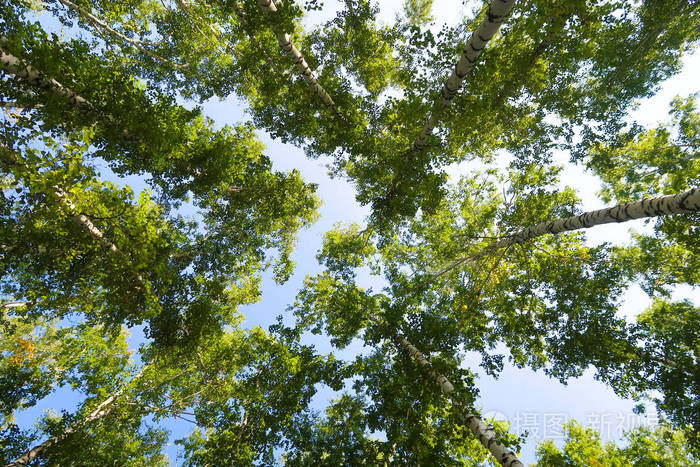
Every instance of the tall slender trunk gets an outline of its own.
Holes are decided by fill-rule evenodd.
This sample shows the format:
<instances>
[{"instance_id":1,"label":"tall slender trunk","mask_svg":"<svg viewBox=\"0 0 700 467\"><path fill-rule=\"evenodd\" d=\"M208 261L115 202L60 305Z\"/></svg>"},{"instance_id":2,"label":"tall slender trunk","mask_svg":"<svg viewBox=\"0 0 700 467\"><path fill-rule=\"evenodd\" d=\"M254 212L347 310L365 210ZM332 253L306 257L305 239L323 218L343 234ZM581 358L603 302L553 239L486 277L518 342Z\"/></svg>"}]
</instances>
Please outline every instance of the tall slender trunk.
<instances>
[{"instance_id":1,"label":"tall slender trunk","mask_svg":"<svg viewBox=\"0 0 700 467\"><path fill-rule=\"evenodd\" d=\"M485 46L498 30L511 10L515 0L492 0L488 8L486 17L472 34L459 59L452 74L445 83L441 91L441 96L435 101L432 112L418 137L412 146L412 150L419 151L424 147L426 140L436 126L446 108L450 105L459 89L466 75L471 71Z\"/></svg>"},{"instance_id":2,"label":"tall slender trunk","mask_svg":"<svg viewBox=\"0 0 700 467\"><path fill-rule=\"evenodd\" d=\"M454 385L443 375L436 372L424 354L402 335L395 331L390 335L396 346L403 348L440 387L443 393L447 395L457 409L460 420L466 425L498 462L507 467L525 467L513 452L497 441L494 430L490 428L476 415L468 411L455 396ZM376 324L381 324L382 320L378 316L371 314L369 319Z\"/></svg>"},{"instance_id":3,"label":"tall slender trunk","mask_svg":"<svg viewBox=\"0 0 700 467\"><path fill-rule=\"evenodd\" d=\"M91 220L85 215L77 213L76 207L64 190L55 185L54 188L56 195L60 201L71 213L73 221L91 236L96 239L110 251L117 254L119 251L115 244L110 241L99 228L97 228Z\"/></svg>"},{"instance_id":4,"label":"tall slender trunk","mask_svg":"<svg viewBox=\"0 0 700 467\"><path fill-rule=\"evenodd\" d=\"M609 208L589 212L576 216L544 222L525 229L495 242L476 255L472 256L472 260L477 259L497 249L520 243L547 234L555 234L592 227L598 225L666 215L696 212L700 211L700 188L693 188L684 192L673 195L668 195L650 198L635 202L625 203Z\"/></svg>"},{"instance_id":5,"label":"tall slender trunk","mask_svg":"<svg viewBox=\"0 0 700 467\"><path fill-rule=\"evenodd\" d=\"M119 126L119 122L111 115L102 113L89 101L55 79L47 76L42 72L25 63L17 57L6 53L0 48L0 69L31 85L45 90L62 99L82 113L86 115L90 115L94 118L100 117L106 121L109 125ZM126 129L121 129L121 135L125 140L134 142L137 139ZM6 38L0 36L0 47L6 42ZM37 105L36 108L42 107L42 105Z\"/></svg>"},{"instance_id":6,"label":"tall slender trunk","mask_svg":"<svg viewBox=\"0 0 700 467\"><path fill-rule=\"evenodd\" d=\"M118 398L129 388L130 384L126 384L119 389L102 402L85 417L81 420L77 421L66 428L64 432L59 435L53 436L42 443L31 448L13 461L3 467L14 467L25 466L41 455L42 452L58 443L87 424L100 419L109 414L113 409L115 400ZM146 368L145 366L132 380L132 382L140 377Z\"/></svg>"},{"instance_id":7,"label":"tall slender trunk","mask_svg":"<svg viewBox=\"0 0 700 467\"><path fill-rule=\"evenodd\" d=\"M325 89L320 84L305 59L304 56L293 43L289 34L284 31L279 25L275 16L278 10L275 4L274 0L258 0L258 5L262 11L266 13L270 19L270 26L277 39L280 48L285 51L288 56L293 62L297 69L314 93L318 95L326 106L330 108L336 115L341 116L334 101Z\"/></svg>"},{"instance_id":8,"label":"tall slender trunk","mask_svg":"<svg viewBox=\"0 0 700 467\"><path fill-rule=\"evenodd\" d=\"M402 348L408 352L418 363L429 376L434 379L441 389L452 401L454 405L458 410L458 416L461 420L472 432L500 464L507 467L524 467L524 464L517 458L516 454L500 443L496 438L494 430L490 428L476 415L467 411L455 397L454 386L445 376L436 372L420 350L415 347L403 336L395 334L394 338Z\"/></svg>"},{"instance_id":9,"label":"tall slender trunk","mask_svg":"<svg viewBox=\"0 0 700 467\"><path fill-rule=\"evenodd\" d=\"M88 114L95 112L94 106L87 100L59 82L56 79L47 77L43 73L24 63L15 56L6 53L0 49L0 69L34 86L39 87L50 92L56 96L67 101L71 105L77 108L80 112ZM0 46L7 40L4 38L0 38Z\"/></svg>"},{"instance_id":10,"label":"tall slender trunk","mask_svg":"<svg viewBox=\"0 0 700 467\"><path fill-rule=\"evenodd\" d=\"M77 212L77 208L68 195L63 189L58 186L53 186L54 194L62 205L70 212L72 221L106 248L111 253L120 257L125 258L126 256L92 221L89 217ZM0 144L1 157L6 157L9 162L20 166L29 172L34 171L29 165L25 163L19 155L5 146ZM147 289L146 284L141 273L133 271L135 277L145 292Z\"/></svg>"},{"instance_id":11,"label":"tall slender trunk","mask_svg":"<svg viewBox=\"0 0 700 467\"><path fill-rule=\"evenodd\" d=\"M87 233L98 241L112 253L123 258L127 256L97 227L94 224L88 217L83 214L78 213L76 207L65 192L60 187L54 186L55 194L63 205L70 211L72 220ZM146 290L146 285L143 277L141 273L134 271L134 275L137 280L143 289Z\"/></svg>"}]
</instances>

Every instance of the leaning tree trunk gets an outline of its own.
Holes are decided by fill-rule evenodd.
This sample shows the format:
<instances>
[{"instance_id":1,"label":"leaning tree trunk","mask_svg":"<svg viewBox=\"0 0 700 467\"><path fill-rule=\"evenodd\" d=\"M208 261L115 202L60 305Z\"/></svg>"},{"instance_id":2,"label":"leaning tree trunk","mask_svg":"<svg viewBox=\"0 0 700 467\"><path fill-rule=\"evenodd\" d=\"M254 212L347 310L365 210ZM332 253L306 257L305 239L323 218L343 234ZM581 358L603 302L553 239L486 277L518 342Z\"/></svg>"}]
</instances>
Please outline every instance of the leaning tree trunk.
<instances>
[{"instance_id":1,"label":"leaning tree trunk","mask_svg":"<svg viewBox=\"0 0 700 467\"><path fill-rule=\"evenodd\" d=\"M454 386L445 376L438 373L433 369L430 363L421 352L404 337L398 334L394 336L399 345L409 353L418 363L437 383L445 394L452 400L454 405L459 409L458 417L472 432L500 464L507 467L524 467L524 465L513 452L499 442L496 438L494 430L490 428L476 415L472 413L463 413L467 412L455 397Z\"/></svg>"},{"instance_id":2,"label":"leaning tree trunk","mask_svg":"<svg viewBox=\"0 0 700 467\"><path fill-rule=\"evenodd\" d=\"M76 207L65 192L59 187L54 187L56 195L62 204L70 211L73 222L79 226L87 233L105 247L113 254L121 258L126 258L126 256L99 228L95 226L91 219L83 214L78 213ZM143 277L141 273L134 271L134 276L144 291L148 290Z\"/></svg>"},{"instance_id":3,"label":"leaning tree trunk","mask_svg":"<svg viewBox=\"0 0 700 467\"><path fill-rule=\"evenodd\" d=\"M482 444L501 464L507 467L525 467L513 452L503 445L496 439L494 430L490 428L476 415L472 413L462 413L469 411L464 408L459 400L455 398L454 387L452 383L443 375L437 373L422 352L415 347L403 336L397 332L393 332L392 337L396 345L407 351L411 356L430 377L434 379L441 389L450 399L458 410L458 416L462 422L467 426ZM381 324L382 321L375 315L370 315L370 320L377 324Z\"/></svg>"},{"instance_id":4,"label":"leaning tree trunk","mask_svg":"<svg viewBox=\"0 0 700 467\"><path fill-rule=\"evenodd\" d=\"M15 56L6 53L0 49L0 69L32 85L43 89L66 101L71 105L75 107L81 112L87 114L93 113L95 110L94 106L87 100L59 82L55 79L47 77L43 73L24 63ZM5 38L0 38L0 45L5 42Z\"/></svg>"},{"instance_id":5,"label":"leaning tree trunk","mask_svg":"<svg viewBox=\"0 0 700 467\"><path fill-rule=\"evenodd\" d=\"M419 151L424 147L426 139L430 135L437 124L446 108L451 104L466 75L471 71L488 41L493 37L507 17L513 5L516 0L493 0L488 8L486 17L472 34L459 59L452 74L445 83L441 91L441 96L435 101L432 113L412 147L413 151Z\"/></svg>"},{"instance_id":6,"label":"leaning tree trunk","mask_svg":"<svg viewBox=\"0 0 700 467\"><path fill-rule=\"evenodd\" d=\"M109 414L113 408L115 400L123 394L130 385L126 384L102 402L82 420L78 421L67 427L65 431L59 435L53 436L42 443L30 449L13 461L3 467L14 467L25 466L41 455L42 452L58 443L87 424L100 419ZM133 378L136 379L140 377L145 369L145 367Z\"/></svg>"},{"instance_id":7,"label":"leaning tree trunk","mask_svg":"<svg viewBox=\"0 0 700 467\"><path fill-rule=\"evenodd\" d=\"M474 261L494 250L525 242L531 239L547 234L555 234L592 227L598 225L666 215L696 212L700 211L700 188L693 188L687 191L678 194L649 198L636 202L625 203L609 208L589 212L576 216L544 222L528 228L502 239L485 248L485 250L470 258Z\"/></svg>"},{"instance_id":8,"label":"leaning tree trunk","mask_svg":"<svg viewBox=\"0 0 700 467\"><path fill-rule=\"evenodd\" d=\"M61 187L53 186L54 194L62 205L69 211L72 221L93 238L101 244L112 254L119 257L128 259L124 253L93 223L91 219L83 214L77 212L77 208L68 195ZM34 170L23 161L19 155L0 143L0 149L3 155L7 156L12 163L21 166L30 173ZM135 278L144 291L148 290L142 274L136 271L133 271Z\"/></svg>"},{"instance_id":9,"label":"leaning tree trunk","mask_svg":"<svg viewBox=\"0 0 700 467\"><path fill-rule=\"evenodd\" d=\"M302 54L293 43L289 34L284 31L279 25L275 16L278 10L275 4L274 0L258 0L258 5L270 18L271 29L276 36L279 45L293 62L305 81L309 85L313 92L319 96L325 105L333 111L335 115L340 115L339 111L335 103L331 97L318 81Z\"/></svg>"},{"instance_id":10,"label":"leaning tree trunk","mask_svg":"<svg viewBox=\"0 0 700 467\"><path fill-rule=\"evenodd\" d=\"M101 112L89 101L55 79L47 76L42 72L25 63L17 57L6 53L0 49L0 69L31 85L42 89L49 92L62 100L82 113L96 119L101 117L108 124L116 127L121 128L119 121L112 115ZM120 133L122 138L131 142L139 142L127 129L122 128ZM0 46L7 40L3 37L0 37ZM42 106L38 104L37 108Z\"/></svg>"}]
</instances>

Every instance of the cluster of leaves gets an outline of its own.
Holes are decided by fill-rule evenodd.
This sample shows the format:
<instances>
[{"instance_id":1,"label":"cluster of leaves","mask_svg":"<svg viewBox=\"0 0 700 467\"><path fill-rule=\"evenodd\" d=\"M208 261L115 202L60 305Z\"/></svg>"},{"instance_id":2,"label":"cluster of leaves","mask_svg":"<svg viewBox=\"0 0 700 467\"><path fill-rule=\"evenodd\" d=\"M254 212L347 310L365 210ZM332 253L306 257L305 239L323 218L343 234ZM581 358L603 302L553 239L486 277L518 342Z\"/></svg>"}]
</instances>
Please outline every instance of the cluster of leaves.
<instances>
[{"instance_id":1,"label":"cluster of leaves","mask_svg":"<svg viewBox=\"0 0 700 467\"><path fill-rule=\"evenodd\" d=\"M697 455L687 449L687 442L682 433L672 430L668 425L662 424L654 429L638 427L625 434L624 439L626 445L619 447L612 443L601 444L600 434L589 428L585 428L575 421L571 421L564 426L565 440L563 450L558 449L550 440L542 444L537 449L537 466L627 466L666 465L689 466L696 465L698 461Z\"/></svg>"}]
</instances>

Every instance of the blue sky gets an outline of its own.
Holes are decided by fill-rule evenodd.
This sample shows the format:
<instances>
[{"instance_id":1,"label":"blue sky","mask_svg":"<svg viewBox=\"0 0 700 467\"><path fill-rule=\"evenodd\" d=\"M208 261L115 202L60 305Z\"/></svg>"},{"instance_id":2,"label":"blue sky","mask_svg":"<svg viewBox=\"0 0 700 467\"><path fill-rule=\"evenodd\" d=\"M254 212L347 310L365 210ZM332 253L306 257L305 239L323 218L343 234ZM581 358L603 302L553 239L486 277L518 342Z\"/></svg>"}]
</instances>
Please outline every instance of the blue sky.
<instances>
[{"instance_id":1,"label":"blue sky","mask_svg":"<svg viewBox=\"0 0 700 467\"><path fill-rule=\"evenodd\" d=\"M574 418L602 431L604 439L616 439L624 429L630 429L636 425L654 423L654 416L649 419L632 413L634 402L618 398L610 388L594 380L592 371L564 386L540 373L506 366L499 380L482 375L477 382L482 395L479 404L485 413L512 421L512 431L528 430L531 434L521 457L526 463L534 461L535 441L545 438L560 441L560 427L563 420ZM322 242L323 234L337 223L363 222L370 210L357 204L353 186L342 179L330 179L323 160L307 159L301 149L270 139L263 131L260 136L267 148L266 153L272 160L276 170L299 170L307 181L318 184L318 195L323 201L319 220L309 229L300 233L295 255L296 272L287 283L280 286L267 277L263 280L262 301L242 309L247 320L245 326L259 325L265 328L274 321L277 315L284 314L291 320L286 309L293 302L305 276L321 271L315 257ZM641 102L632 118L645 125L652 126L668 119L668 104L675 95L686 95L700 91L700 52L685 58L683 72L665 83L655 97ZM587 211L605 206L595 195L600 185L596 178L577 167L566 167L563 183L576 187ZM250 119L236 98L223 101L210 100L204 104L204 112L221 125L239 123ZM594 244L607 240L619 245L629 240L629 229L645 229L642 220L622 225L611 224L588 231L589 241ZM22 413L18 418L22 425L30 424L42 410L52 406L56 410L73 407L79 399L68 391L60 390L36 407ZM451 24L464 13L469 13L471 8L453 0L435 0L434 13L437 25L445 21ZM650 302L638 289L632 288L623 301L621 312L631 318L643 310ZM400 8L401 0L381 1L382 18L389 23ZM331 16L338 2L333 3L326 9L307 18L307 25ZM192 427L183 422L169 424L175 438L187 434ZM677 291L676 298L689 298L700 304L700 292L686 288ZM326 339L318 336L308 336L308 342L314 343L321 352L332 351ZM313 403L320 409L333 393L324 389ZM137 191L144 186L143 180L133 177L119 182L129 184ZM464 363L476 371L479 367L477 357L468 356ZM335 354L348 357L362 349L359 345L353 345L345 352ZM173 445L167 450L172 461L177 464L177 449ZM382 287L381 280L366 278L376 290ZM464 172L465 166L452 167L454 177ZM132 344L138 344L140 334L136 328ZM559 154L562 163L569 159L567 154Z\"/></svg>"}]
</instances>

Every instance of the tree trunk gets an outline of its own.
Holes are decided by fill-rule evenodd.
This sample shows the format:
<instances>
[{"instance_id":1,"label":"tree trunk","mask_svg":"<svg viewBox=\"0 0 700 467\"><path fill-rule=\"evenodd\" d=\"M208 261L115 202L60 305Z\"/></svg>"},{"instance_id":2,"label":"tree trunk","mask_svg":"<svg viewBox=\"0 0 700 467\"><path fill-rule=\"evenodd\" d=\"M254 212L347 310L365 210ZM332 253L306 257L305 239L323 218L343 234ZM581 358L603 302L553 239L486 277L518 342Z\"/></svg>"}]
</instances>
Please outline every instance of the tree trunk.
<instances>
[{"instance_id":1,"label":"tree trunk","mask_svg":"<svg viewBox=\"0 0 700 467\"><path fill-rule=\"evenodd\" d=\"M71 217L75 223L91 236L97 240L112 253L122 257L126 256L114 243L109 240L99 228L95 226L93 222L86 216L76 212L76 208L65 192L61 188L54 186L55 193L60 201L71 213ZM134 271L134 275L137 280L145 292L147 289L142 274Z\"/></svg>"},{"instance_id":2,"label":"tree trunk","mask_svg":"<svg viewBox=\"0 0 700 467\"><path fill-rule=\"evenodd\" d=\"M501 465L508 467L524 467L524 465L513 452L500 443L496 439L494 430L488 427L479 417L472 413L462 413L464 412L470 412L464 408L459 400L455 398L454 387L452 383L443 375L437 373L422 352L414 346L403 336L394 331L392 338L396 345L407 351L411 356L430 377L434 379L441 389L453 403L458 411L458 416L462 422L466 425L483 445ZM381 324L382 321L375 315L370 315L370 320L377 324Z\"/></svg>"},{"instance_id":3,"label":"tree trunk","mask_svg":"<svg viewBox=\"0 0 700 467\"><path fill-rule=\"evenodd\" d=\"M84 98L54 79L46 77L43 73L24 63L18 58L6 53L0 49L0 69L15 76L31 85L39 87L48 91L60 98L66 100L69 104L75 106L81 113L93 113L95 110L94 106ZM0 46L7 40L4 38L0 38Z\"/></svg>"},{"instance_id":4,"label":"tree trunk","mask_svg":"<svg viewBox=\"0 0 700 467\"><path fill-rule=\"evenodd\" d=\"M486 17L472 34L459 59L452 74L445 83L441 91L441 96L435 101L432 113L412 147L413 151L419 151L424 147L426 139L432 132L445 110L451 103L459 89L466 75L471 71L488 41L493 37L507 17L513 5L515 0L493 0L488 8Z\"/></svg>"},{"instance_id":5,"label":"tree trunk","mask_svg":"<svg viewBox=\"0 0 700 467\"><path fill-rule=\"evenodd\" d=\"M293 62L300 73L306 82L316 94L320 97L324 104L332 110L336 115L340 115L336 105L332 98L320 84L314 75L303 55L292 42L289 34L282 30L273 16L278 12L274 0L258 0L258 5L271 19L270 23L272 31L276 36L279 45Z\"/></svg>"},{"instance_id":6,"label":"tree trunk","mask_svg":"<svg viewBox=\"0 0 700 467\"><path fill-rule=\"evenodd\" d=\"M452 401L455 406L459 411L458 416L461 420L472 432L479 440L486 449L503 465L509 467L513 467L524 466L514 453L496 440L494 429L489 428L477 415L470 413L462 413L466 412L459 401L454 398L454 386L445 376L438 373L433 369L430 363L421 352L404 337L398 334L394 336L399 345L409 353L430 376L435 380L442 390Z\"/></svg>"},{"instance_id":7,"label":"tree trunk","mask_svg":"<svg viewBox=\"0 0 700 467\"><path fill-rule=\"evenodd\" d=\"M89 101L55 79L47 77L40 71L26 64L16 57L6 53L0 49L0 69L33 86L43 89L64 100L70 105L76 108L82 113L93 117L94 118L100 117L105 120L107 124L122 127L119 123L112 115L99 112L97 108ZM139 142L127 129L121 129L121 136L126 140L132 142ZM6 40L4 37L0 37L0 47ZM34 107L41 108L41 104Z\"/></svg>"},{"instance_id":8,"label":"tree trunk","mask_svg":"<svg viewBox=\"0 0 700 467\"><path fill-rule=\"evenodd\" d=\"M700 188L694 188L678 194L645 199L641 201L621 204L613 207L589 212L576 216L544 222L528 228L498 241L487 247L481 252L471 257L473 261L495 250L516 244L547 234L554 234L581 229L614 222L623 222L635 219L654 217L672 214L678 214L696 212L700 211Z\"/></svg>"},{"instance_id":9,"label":"tree trunk","mask_svg":"<svg viewBox=\"0 0 700 467\"><path fill-rule=\"evenodd\" d=\"M14 467L25 466L41 455L42 452L59 442L89 423L100 419L109 414L113 408L113 402L130 386L127 384L115 392L101 403L83 419L74 423L68 427L62 434L51 437L42 443L30 449L13 461L5 465L5 467ZM133 379L139 378L143 370Z\"/></svg>"},{"instance_id":10,"label":"tree trunk","mask_svg":"<svg viewBox=\"0 0 700 467\"><path fill-rule=\"evenodd\" d=\"M119 250L114 243L104 236L103 232L93 224L91 220L85 215L76 213L76 207L65 192L60 188L54 185L55 193L62 204L71 212L71 216L74 222L78 225L91 236L96 239L111 252L115 253L119 253Z\"/></svg>"},{"instance_id":11,"label":"tree trunk","mask_svg":"<svg viewBox=\"0 0 700 467\"><path fill-rule=\"evenodd\" d=\"M68 210L74 223L81 227L87 233L98 241L112 253L121 257L127 256L108 238L104 234L88 217L83 214L78 213L75 205L70 199L67 193L58 186L53 186L54 194L58 199L60 204L64 205ZM0 143L0 149L3 155L9 156L12 163L22 166L28 171L32 173L32 168L22 160L20 156L5 146ZM133 271L135 277L145 292L147 289L144 279L141 273Z\"/></svg>"}]
</instances>

